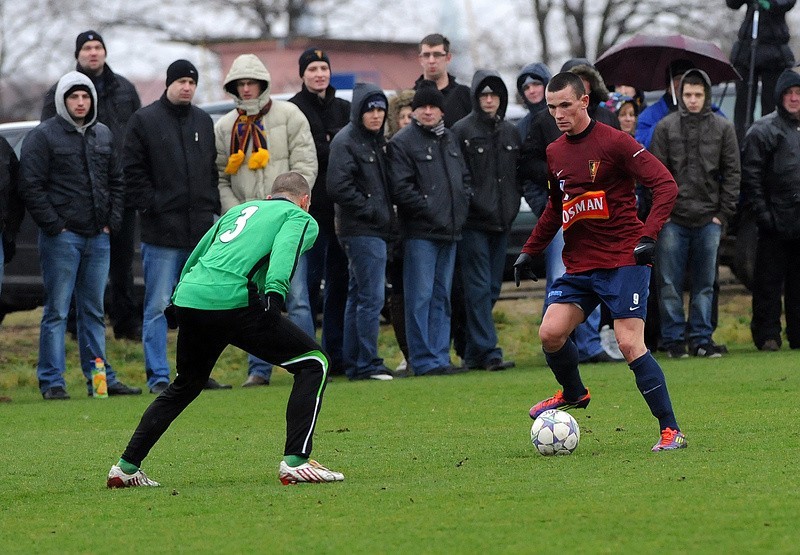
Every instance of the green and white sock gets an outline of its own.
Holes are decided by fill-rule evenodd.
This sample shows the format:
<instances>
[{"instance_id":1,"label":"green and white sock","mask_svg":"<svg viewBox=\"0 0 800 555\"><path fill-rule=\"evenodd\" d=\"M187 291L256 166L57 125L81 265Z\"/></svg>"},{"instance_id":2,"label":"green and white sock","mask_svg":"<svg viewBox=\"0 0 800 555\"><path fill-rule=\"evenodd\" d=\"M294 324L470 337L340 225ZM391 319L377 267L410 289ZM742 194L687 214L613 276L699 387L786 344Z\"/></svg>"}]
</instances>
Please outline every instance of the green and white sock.
<instances>
[{"instance_id":1,"label":"green and white sock","mask_svg":"<svg viewBox=\"0 0 800 555\"><path fill-rule=\"evenodd\" d=\"M129 475L136 473L140 468L135 465L129 463L123 459L119 459L118 465L122 471Z\"/></svg>"},{"instance_id":2,"label":"green and white sock","mask_svg":"<svg viewBox=\"0 0 800 555\"><path fill-rule=\"evenodd\" d=\"M284 455L284 461L287 465L291 467L295 467L299 466L308 462L308 457L297 456L295 455Z\"/></svg>"}]
</instances>

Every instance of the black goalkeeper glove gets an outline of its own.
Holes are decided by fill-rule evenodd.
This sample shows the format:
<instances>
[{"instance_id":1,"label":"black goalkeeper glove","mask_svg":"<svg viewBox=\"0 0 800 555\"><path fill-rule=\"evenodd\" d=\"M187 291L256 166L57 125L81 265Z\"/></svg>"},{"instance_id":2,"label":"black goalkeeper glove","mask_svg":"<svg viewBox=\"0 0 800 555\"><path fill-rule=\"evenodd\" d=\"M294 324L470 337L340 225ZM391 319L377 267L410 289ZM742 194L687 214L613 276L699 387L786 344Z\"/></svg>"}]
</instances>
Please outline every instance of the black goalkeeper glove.
<instances>
[{"instance_id":1,"label":"black goalkeeper glove","mask_svg":"<svg viewBox=\"0 0 800 555\"><path fill-rule=\"evenodd\" d=\"M284 304L284 300L282 296L275 292L268 292L264 298L264 320L267 325L271 327L276 325L280 321L281 313Z\"/></svg>"},{"instance_id":2,"label":"black goalkeeper glove","mask_svg":"<svg viewBox=\"0 0 800 555\"><path fill-rule=\"evenodd\" d=\"M539 281L532 269L533 258L528 254L523 252L518 257L513 266L514 270L514 278L516 286L519 287L523 278L529 278L535 281Z\"/></svg>"},{"instance_id":3,"label":"black goalkeeper glove","mask_svg":"<svg viewBox=\"0 0 800 555\"><path fill-rule=\"evenodd\" d=\"M178 328L178 324L177 313L175 305L170 302L164 310L164 315L167 322L168 328L173 330Z\"/></svg>"},{"instance_id":4,"label":"black goalkeeper glove","mask_svg":"<svg viewBox=\"0 0 800 555\"><path fill-rule=\"evenodd\" d=\"M640 237L640 239L633 252L635 259L637 265L652 265L654 261L656 244L655 240L646 236Z\"/></svg>"}]
</instances>

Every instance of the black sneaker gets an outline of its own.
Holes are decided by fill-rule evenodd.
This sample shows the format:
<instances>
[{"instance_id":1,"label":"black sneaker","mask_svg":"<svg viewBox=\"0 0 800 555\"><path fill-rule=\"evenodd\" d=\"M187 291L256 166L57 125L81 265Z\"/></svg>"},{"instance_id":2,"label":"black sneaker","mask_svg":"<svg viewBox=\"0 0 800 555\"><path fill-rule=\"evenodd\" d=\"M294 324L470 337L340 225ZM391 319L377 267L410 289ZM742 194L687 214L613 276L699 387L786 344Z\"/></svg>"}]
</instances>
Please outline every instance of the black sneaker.
<instances>
[{"instance_id":1,"label":"black sneaker","mask_svg":"<svg viewBox=\"0 0 800 555\"><path fill-rule=\"evenodd\" d=\"M711 343L707 343L709 344L704 344L694 347L692 351L692 355L696 357L713 358L718 358L722 357L722 353L717 346Z\"/></svg>"},{"instance_id":2,"label":"black sneaker","mask_svg":"<svg viewBox=\"0 0 800 555\"><path fill-rule=\"evenodd\" d=\"M489 361L485 366L486 369L490 371L500 371L511 368L515 367L515 361L504 360L500 358L496 358Z\"/></svg>"},{"instance_id":3,"label":"black sneaker","mask_svg":"<svg viewBox=\"0 0 800 555\"><path fill-rule=\"evenodd\" d=\"M48 389L42 394L45 400L66 400L70 399L70 397L64 388L60 386L56 386Z\"/></svg>"},{"instance_id":4,"label":"black sneaker","mask_svg":"<svg viewBox=\"0 0 800 555\"><path fill-rule=\"evenodd\" d=\"M213 390L232 389L232 385L228 384L221 384L213 378L209 377L205 386L204 385L204 389L209 390Z\"/></svg>"},{"instance_id":5,"label":"black sneaker","mask_svg":"<svg viewBox=\"0 0 800 555\"><path fill-rule=\"evenodd\" d=\"M582 362L591 364L600 363L607 363L620 362L620 360L614 358L610 355L604 350L601 350L599 353Z\"/></svg>"},{"instance_id":6,"label":"black sneaker","mask_svg":"<svg viewBox=\"0 0 800 555\"><path fill-rule=\"evenodd\" d=\"M422 374L418 374L418 376L426 376L447 375L451 375L463 373L468 371L467 366L462 366L458 367L451 365L448 366L440 367L432 369Z\"/></svg>"},{"instance_id":7,"label":"black sneaker","mask_svg":"<svg viewBox=\"0 0 800 555\"><path fill-rule=\"evenodd\" d=\"M108 395L111 396L134 395L139 395L142 393L142 389L137 387L130 387L122 382L118 381L108 386Z\"/></svg>"},{"instance_id":8,"label":"black sneaker","mask_svg":"<svg viewBox=\"0 0 800 555\"><path fill-rule=\"evenodd\" d=\"M674 344L666 347L665 349L669 358L674 358L679 359L688 358L688 355L685 344Z\"/></svg>"},{"instance_id":9,"label":"black sneaker","mask_svg":"<svg viewBox=\"0 0 800 555\"><path fill-rule=\"evenodd\" d=\"M768 339L757 349L770 352L776 352L780 350L781 346L780 342L773 339Z\"/></svg>"}]
</instances>

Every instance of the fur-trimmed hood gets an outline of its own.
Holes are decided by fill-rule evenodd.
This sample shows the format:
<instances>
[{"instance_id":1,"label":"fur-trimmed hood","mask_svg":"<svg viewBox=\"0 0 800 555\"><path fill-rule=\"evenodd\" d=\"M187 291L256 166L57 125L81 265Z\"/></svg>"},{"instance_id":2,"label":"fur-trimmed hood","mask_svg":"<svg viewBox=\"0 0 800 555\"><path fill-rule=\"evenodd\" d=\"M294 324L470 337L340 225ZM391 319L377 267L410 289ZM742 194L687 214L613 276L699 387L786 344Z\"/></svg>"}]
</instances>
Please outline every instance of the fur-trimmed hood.
<instances>
[{"instance_id":1,"label":"fur-trimmed hood","mask_svg":"<svg viewBox=\"0 0 800 555\"><path fill-rule=\"evenodd\" d=\"M590 100L590 105L596 105L606 101L609 96L609 92L600 73L591 65L584 63L580 63L570 67L568 71L576 74L585 79L589 82L591 87Z\"/></svg>"}]
</instances>

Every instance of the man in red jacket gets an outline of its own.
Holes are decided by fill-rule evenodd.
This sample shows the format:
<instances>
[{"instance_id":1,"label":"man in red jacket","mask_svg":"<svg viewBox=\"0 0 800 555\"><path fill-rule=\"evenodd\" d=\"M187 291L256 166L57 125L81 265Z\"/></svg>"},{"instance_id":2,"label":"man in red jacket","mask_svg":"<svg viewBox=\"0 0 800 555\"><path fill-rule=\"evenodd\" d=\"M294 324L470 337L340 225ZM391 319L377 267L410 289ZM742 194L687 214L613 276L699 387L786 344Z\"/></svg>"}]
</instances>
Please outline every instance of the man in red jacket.
<instances>
[{"instance_id":1,"label":"man in red jacket","mask_svg":"<svg viewBox=\"0 0 800 555\"><path fill-rule=\"evenodd\" d=\"M530 416L535 419L547 409L585 408L592 398L579 377L577 348L569 335L600 302L606 303L614 319L614 328L620 348L636 378L636 384L660 426L661 436L652 451L670 450L686 447L686 442L675 418L662 369L645 346L644 335L649 279L657 234L670 213L677 194L677 185L667 169L629 135L591 119L588 113L589 98L579 76L563 71L549 81L546 92L547 107L563 135L547 147L547 159L550 188L548 204L515 264L515 277L518 283L523 273L534 277L531 271L532 256L541 253L560 228L564 231L563 257L567 272L555 281L549 293L549 302L539 332L546 360L564 390L532 406ZM634 188L637 181L652 189L653 203L646 224L637 218Z\"/></svg>"}]
</instances>

